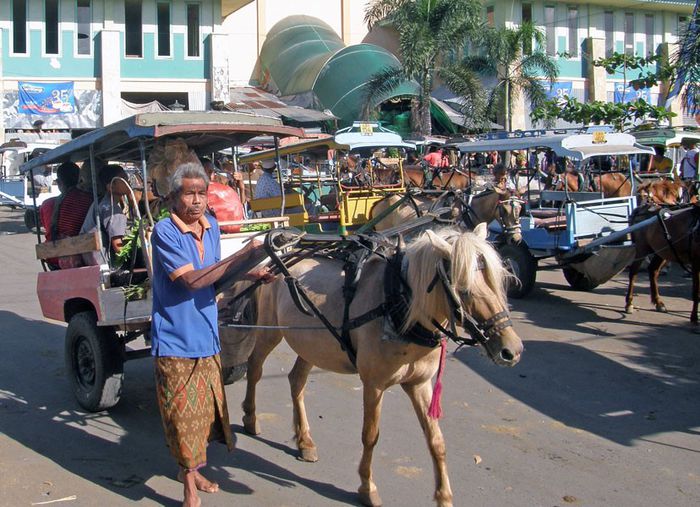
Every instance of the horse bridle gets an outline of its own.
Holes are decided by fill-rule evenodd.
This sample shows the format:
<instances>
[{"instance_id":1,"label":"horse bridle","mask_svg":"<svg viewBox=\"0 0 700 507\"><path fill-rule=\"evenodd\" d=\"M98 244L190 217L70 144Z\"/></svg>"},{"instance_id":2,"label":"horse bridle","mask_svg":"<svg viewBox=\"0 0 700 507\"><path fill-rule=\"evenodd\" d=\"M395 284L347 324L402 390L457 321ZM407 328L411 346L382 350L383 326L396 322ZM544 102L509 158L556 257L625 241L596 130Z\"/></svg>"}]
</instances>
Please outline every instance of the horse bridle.
<instances>
[{"instance_id":1,"label":"horse bridle","mask_svg":"<svg viewBox=\"0 0 700 507\"><path fill-rule=\"evenodd\" d=\"M437 263L435 276L429 285L427 292L431 293L438 281L442 283L451 312L451 318L449 318L449 330L433 318L432 323L436 328L460 346L472 346L481 345L493 361L498 355L497 351L492 350L492 338L508 327L513 327L508 310L502 310L483 322L479 322L470 315L465 309L461 299L451 280L447 260L443 259ZM458 321L461 327L468 332L471 338L460 336L457 331L455 321ZM485 268L483 257L479 256L477 269L481 270Z\"/></svg>"},{"instance_id":2,"label":"horse bridle","mask_svg":"<svg viewBox=\"0 0 700 507\"><path fill-rule=\"evenodd\" d=\"M514 225L507 225L504 216L505 210L504 206L509 202L513 206L516 202L524 205L524 200L521 199L515 196L512 196L507 199L500 200L498 204L498 219L503 230L508 234L513 234L521 231L521 227L519 219Z\"/></svg>"}]
</instances>

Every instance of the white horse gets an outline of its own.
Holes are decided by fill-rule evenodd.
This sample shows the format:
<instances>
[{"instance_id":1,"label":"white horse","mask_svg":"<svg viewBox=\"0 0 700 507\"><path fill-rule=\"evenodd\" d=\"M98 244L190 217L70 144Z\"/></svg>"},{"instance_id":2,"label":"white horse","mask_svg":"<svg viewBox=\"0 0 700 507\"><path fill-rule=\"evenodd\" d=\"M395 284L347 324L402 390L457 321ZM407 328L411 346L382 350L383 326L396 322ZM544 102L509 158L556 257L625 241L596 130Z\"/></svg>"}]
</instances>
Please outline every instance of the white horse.
<instances>
[{"instance_id":1,"label":"white horse","mask_svg":"<svg viewBox=\"0 0 700 507\"><path fill-rule=\"evenodd\" d=\"M371 471L372 453L378 439L380 410L383 394L390 386L399 384L410 398L426 438L434 465L436 482L434 498L440 506L452 506L452 495L446 465L444 440L437 420L427 416L433 390L431 383L441 361L441 346L431 347L384 337L383 318L376 318L352 330L350 336L356 359L355 365L328 330L308 330L320 323L298 309L282 277L258 289L255 297L258 313L256 324L261 326L284 327L289 329L254 329L256 344L248 363L247 391L243 405L245 430L252 434L260 434L255 405L256 386L262 375L262 367L267 356L284 338L299 357L289 375L293 402L295 437L303 460L314 461L318 459L315 445L311 437L304 402L304 389L312 366L339 373L359 374L363 384L364 418L362 432L363 451L359 469L361 484L358 491L362 504L370 506L382 505ZM479 325L481 342L489 356L499 365L512 366L519 361L523 346L509 319L504 284L507 274L497 253L485 239L486 228L483 223L470 233L449 229L424 232L406 247L401 271L413 295L408 305L404 323L397 332L405 339L418 324L427 332L437 332L436 324L449 327L467 314ZM343 261L325 258L308 258L289 269L307 292L313 302L334 326L340 327L343 317ZM394 273L383 258L372 256L364 266L350 311L350 319L365 314L385 302L384 281L385 273Z\"/></svg>"}]
</instances>

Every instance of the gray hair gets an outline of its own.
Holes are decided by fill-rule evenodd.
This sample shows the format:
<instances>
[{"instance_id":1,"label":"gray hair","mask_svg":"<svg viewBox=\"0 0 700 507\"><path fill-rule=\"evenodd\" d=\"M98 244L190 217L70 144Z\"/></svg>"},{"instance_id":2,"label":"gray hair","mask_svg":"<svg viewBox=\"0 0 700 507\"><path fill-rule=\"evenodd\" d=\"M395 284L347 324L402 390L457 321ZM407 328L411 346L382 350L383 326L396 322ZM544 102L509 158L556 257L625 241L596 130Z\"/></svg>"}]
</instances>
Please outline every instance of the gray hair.
<instances>
[{"instance_id":1,"label":"gray hair","mask_svg":"<svg viewBox=\"0 0 700 507\"><path fill-rule=\"evenodd\" d=\"M169 179L169 185L170 193L178 194L182 189L182 179L200 179L204 181L207 188L209 184L209 178L200 163L191 162L187 162L177 166L174 172Z\"/></svg>"}]
</instances>

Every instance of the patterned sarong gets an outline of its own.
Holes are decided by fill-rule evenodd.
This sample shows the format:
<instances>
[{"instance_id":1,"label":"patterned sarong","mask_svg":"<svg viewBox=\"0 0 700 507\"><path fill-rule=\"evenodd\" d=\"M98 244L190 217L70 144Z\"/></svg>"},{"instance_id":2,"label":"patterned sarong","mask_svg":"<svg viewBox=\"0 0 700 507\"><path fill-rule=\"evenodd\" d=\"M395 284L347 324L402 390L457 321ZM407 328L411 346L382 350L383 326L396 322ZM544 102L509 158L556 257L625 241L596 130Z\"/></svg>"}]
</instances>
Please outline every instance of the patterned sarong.
<instances>
[{"instance_id":1,"label":"patterned sarong","mask_svg":"<svg viewBox=\"0 0 700 507\"><path fill-rule=\"evenodd\" d=\"M221 371L221 365L219 355L196 359L168 357L157 357L155 363L155 372L157 397L168 447L180 466L187 470L195 470L206 465L206 450L208 442L216 440L226 444L230 452L234 448L231 433Z\"/></svg>"}]
</instances>

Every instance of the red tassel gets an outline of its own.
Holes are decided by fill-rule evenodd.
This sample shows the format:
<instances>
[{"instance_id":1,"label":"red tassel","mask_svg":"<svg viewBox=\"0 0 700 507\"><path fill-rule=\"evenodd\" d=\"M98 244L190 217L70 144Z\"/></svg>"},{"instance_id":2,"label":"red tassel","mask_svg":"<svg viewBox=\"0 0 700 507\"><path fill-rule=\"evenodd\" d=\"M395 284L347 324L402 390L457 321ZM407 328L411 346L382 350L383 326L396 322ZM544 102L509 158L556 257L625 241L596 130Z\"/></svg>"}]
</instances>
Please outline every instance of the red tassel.
<instances>
[{"instance_id":1,"label":"red tassel","mask_svg":"<svg viewBox=\"0 0 700 507\"><path fill-rule=\"evenodd\" d=\"M437 379L433 390L431 402L428 411L428 416L433 419L438 419L442 417L441 397L442 393L442 377L444 370L446 358L446 339L443 337L440 344L441 349L440 356L440 362L437 374Z\"/></svg>"}]
</instances>

